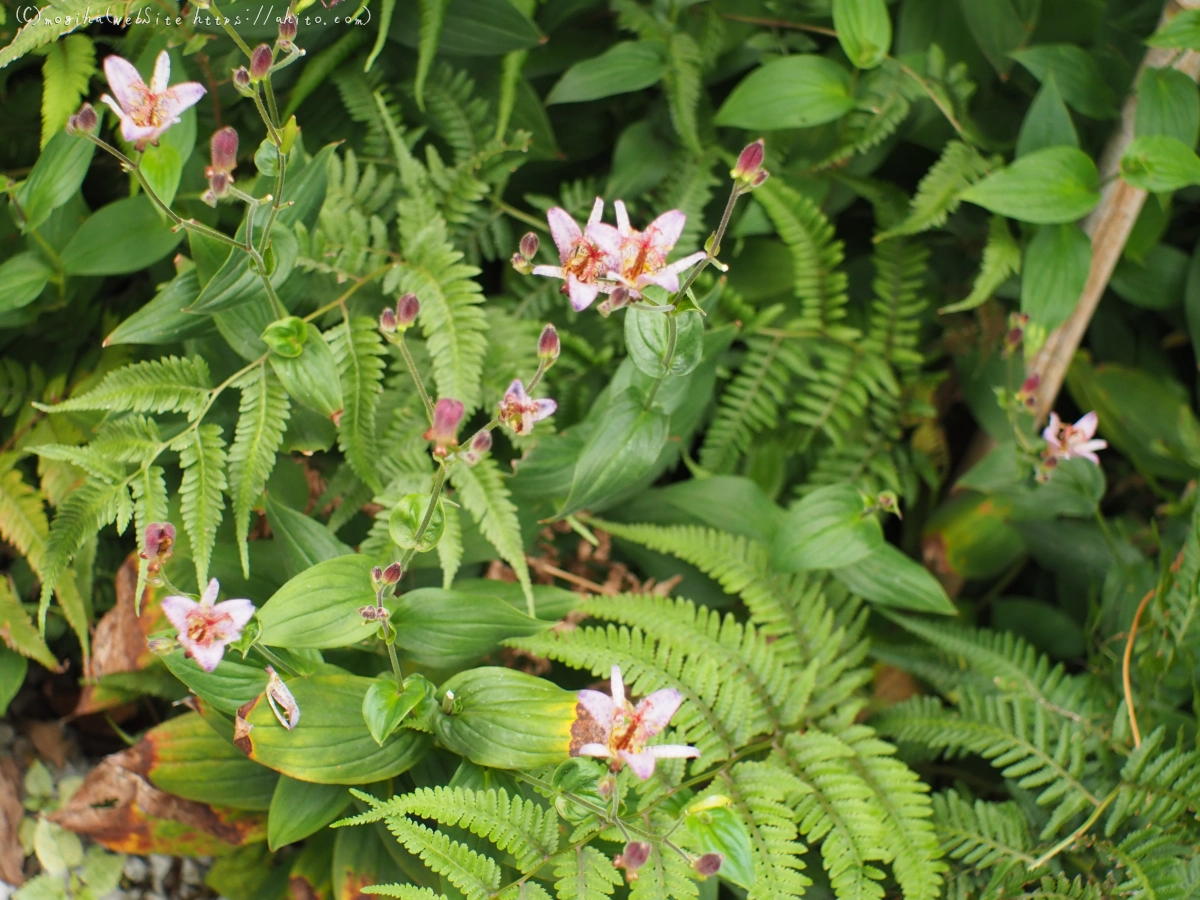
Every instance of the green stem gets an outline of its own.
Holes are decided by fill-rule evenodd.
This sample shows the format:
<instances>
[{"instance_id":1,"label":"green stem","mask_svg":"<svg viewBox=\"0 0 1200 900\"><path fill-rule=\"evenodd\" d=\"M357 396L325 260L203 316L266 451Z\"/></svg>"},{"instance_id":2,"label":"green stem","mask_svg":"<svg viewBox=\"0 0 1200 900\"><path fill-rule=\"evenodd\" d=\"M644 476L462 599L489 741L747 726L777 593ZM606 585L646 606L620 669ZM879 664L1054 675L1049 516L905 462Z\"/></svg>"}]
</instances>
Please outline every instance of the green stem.
<instances>
[{"instance_id":1,"label":"green stem","mask_svg":"<svg viewBox=\"0 0 1200 900\"><path fill-rule=\"evenodd\" d=\"M403 691L403 679L397 654L394 645L390 640L384 643L386 643L393 672L397 685L398 691ZM392 628L389 623L387 628Z\"/></svg>"},{"instance_id":2,"label":"green stem","mask_svg":"<svg viewBox=\"0 0 1200 900\"><path fill-rule=\"evenodd\" d=\"M375 270L360 278L343 294L304 317L304 322L311 322L333 309L344 305L347 300L362 287L387 273L394 267L391 263Z\"/></svg>"},{"instance_id":3,"label":"green stem","mask_svg":"<svg viewBox=\"0 0 1200 900\"><path fill-rule=\"evenodd\" d=\"M261 253L265 253L269 244L271 232L278 213L283 203L283 194L287 161L281 147L278 151L276 184L273 201L264 230L263 238L259 249Z\"/></svg>"},{"instance_id":4,"label":"green stem","mask_svg":"<svg viewBox=\"0 0 1200 900\"><path fill-rule=\"evenodd\" d=\"M422 399L430 423L432 426L434 411L434 405L428 393L414 361L401 333L398 335L399 339L395 342L399 348L413 380Z\"/></svg>"},{"instance_id":5,"label":"green stem","mask_svg":"<svg viewBox=\"0 0 1200 900\"><path fill-rule=\"evenodd\" d=\"M240 49L243 51L248 59L252 56L252 50L245 42L232 26L226 16L222 14L215 3L210 2L209 6L212 12L217 18L226 32Z\"/></svg>"},{"instance_id":6,"label":"green stem","mask_svg":"<svg viewBox=\"0 0 1200 900\"><path fill-rule=\"evenodd\" d=\"M643 408L649 411L661 386L670 372L670 368L676 351L678 328L674 315L669 315L667 319L668 327L668 339L662 362L664 371L655 381L647 395Z\"/></svg>"},{"instance_id":7,"label":"green stem","mask_svg":"<svg viewBox=\"0 0 1200 900\"><path fill-rule=\"evenodd\" d=\"M1029 870L1033 871L1048 863L1052 858L1068 848L1085 834L1095 824L1106 809L1117 797L1120 789L1114 789L1096 808L1086 821L1077 829L1029 865Z\"/></svg>"}]
</instances>

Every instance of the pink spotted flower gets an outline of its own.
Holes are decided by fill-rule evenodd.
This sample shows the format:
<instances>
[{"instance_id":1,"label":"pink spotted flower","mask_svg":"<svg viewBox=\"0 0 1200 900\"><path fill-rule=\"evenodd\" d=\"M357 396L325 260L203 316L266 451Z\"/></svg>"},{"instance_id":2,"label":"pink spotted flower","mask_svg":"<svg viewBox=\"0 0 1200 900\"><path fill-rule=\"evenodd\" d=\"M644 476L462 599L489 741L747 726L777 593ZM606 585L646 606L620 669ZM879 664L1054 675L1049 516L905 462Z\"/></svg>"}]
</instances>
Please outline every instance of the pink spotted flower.
<instances>
[{"instance_id":1,"label":"pink spotted flower","mask_svg":"<svg viewBox=\"0 0 1200 900\"><path fill-rule=\"evenodd\" d=\"M137 70L130 62L116 55L107 56L104 63L105 74L115 98L105 93L100 99L113 109L120 119L122 137L142 151L147 144L157 144L161 135L171 126L179 122L181 113L198 102L207 90L198 82L187 82L168 87L170 72L169 54L164 49L157 58L154 71L149 86L144 82Z\"/></svg>"},{"instance_id":2,"label":"pink spotted flower","mask_svg":"<svg viewBox=\"0 0 1200 900\"><path fill-rule=\"evenodd\" d=\"M609 293L614 286L601 282L617 263L616 253L617 247L609 234L613 229L600 223L604 205L604 199L597 197L585 228L581 229L569 213L558 207L551 208L547 214L550 230L560 257L560 266L539 265L532 269L532 274L562 279L572 306L576 311L581 311L591 305L600 292ZM597 241L598 231L604 242Z\"/></svg>"},{"instance_id":3,"label":"pink spotted flower","mask_svg":"<svg viewBox=\"0 0 1200 900\"><path fill-rule=\"evenodd\" d=\"M546 418L556 412L556 402L551 399L535 399L530 397L526 391L522 381L518 379L512 382L501 401L498 416L500 422L519 435L526 435L531 433L536 422Z\"/></svg>"},{"instance_id":4,"label":"pink spotted flower","mask_svg":"<svg viewBox=\"0 0 1200 900\"><path fill-rule=\"evenodd\" d=\"M682 745L662 745L646 746L646 742L664 729L683 701L679 692L673 689L655 691L634 706L626 697L620 668L613 665L611 677L611 697L598 691L584 690L577 693L581 719L587 719L586 728L594 739L573 750L573 756L589 756L610 759L614 771L626 763L640 779L648 779L654 772L657 760L664 758L694 758L700 755L696 747Z\"/></svg>"},{"instance_id":5,"label":"pink spotted flower","mask_svg":"<svg viewBox=\"0 0 1200 900\"><path fill-rule=\"evenodd\" d=\"M595 238L601 245L615 250L619 265L608 273L608 278L625 287L633 298L638 298L642 288L654 283L672 294L680 288L679 274L705 258L705 252L699 251L670 264L666 260L681 236L687 217L681 210L671 210L660 215L643 231L634 230L631 226L626 208L621 200L614 202L618 226L601 225L595 229Z\"/></svg>"},{"instance_id":6,"label":"pink spotted flower","mask_svg":"<svg viewBox=\"0 0 1200 900\"><path fill-rule=\"evenodd\" d=\"M222 659L227 644L238 639L243 629L255 613L255 607L248 599L231 599L216 604L219 588L218 580L214 578L208 584L199 602L185 596L168 596L161 602L165 615L178 632L178 638L187 656L193 659L207 672L212 672Z\"/></svg>"},{"instance_id":7,"label":"pink spotted flower","mask_svg":"<svg viewBox=\"0 0 1200 900\"><path fill-rule=\"evenodd\" d=\"M1097 412L1093 411L1086 414L1073 424L1068 424L1061 421L1056 413L1051 412L1049 423L1042 434L1047 443L1046 458L1057 461L1081 458L1098 465L1100 461L1095 451L1108 447L1106 440L1093 439L1099 422Z\"/></svg>"}]
</instances>

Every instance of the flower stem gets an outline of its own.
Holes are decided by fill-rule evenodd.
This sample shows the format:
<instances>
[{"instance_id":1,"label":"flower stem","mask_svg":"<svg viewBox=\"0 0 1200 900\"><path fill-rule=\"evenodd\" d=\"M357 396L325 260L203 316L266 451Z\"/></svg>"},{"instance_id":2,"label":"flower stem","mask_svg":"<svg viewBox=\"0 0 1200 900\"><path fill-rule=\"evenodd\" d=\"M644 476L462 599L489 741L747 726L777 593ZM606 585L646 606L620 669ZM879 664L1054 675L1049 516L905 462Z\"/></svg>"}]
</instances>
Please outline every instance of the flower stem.
<instances>
[{"instance_id":1,"label":"flower stem","mask_svg":"<svg viewBox=\"0 0 1200 900\"><path fill-rule=\"evenodd\" d=\"M245 54L248 60L252 55L252 50L245 42L233 27L228 18L222 14L215 3L210 2L209 6L213 14L222 25L223 28L235 43Z\"/></svg>"},{"instance_id":2,"label":"flower stem","mask_svg":"<svg viewBox=\"0 0 1200 900\"><path fill-rule=\"evenodd\" d=\"M429 503L422 520L414 536L413 546L407 549L400 562L401 568L407 570L408 566L416 552L416 548L419 544L430 523L440 495L446 476L446 467L444 463L438 465L431 490Z\"/></svg>"},{"instance_id":3,"label":"flower stem","mask_svg":"<svg viewBox=\"0 0 1200 900\"><path fill-rule=\"evenodd\" d=\"M669 375L677 345L678 327L675 315L668 315L667 320L668 329L667 346L664 353L662 362L664 371L655 381L647 395L643 408L649 410L662 384Z\"/></svg>"},{"instance_id":4,"label":"flower stem","mask_svg":"<svg viewBox=\"0 0 1200 900\"><path fill-rule=\"evenodd\" d=\"M400 350L412 378L422 399L428 419L431 425L433 421L434 405L423 383L421 376L401 333L396 343Z\"/></svg>"}]
</instances>

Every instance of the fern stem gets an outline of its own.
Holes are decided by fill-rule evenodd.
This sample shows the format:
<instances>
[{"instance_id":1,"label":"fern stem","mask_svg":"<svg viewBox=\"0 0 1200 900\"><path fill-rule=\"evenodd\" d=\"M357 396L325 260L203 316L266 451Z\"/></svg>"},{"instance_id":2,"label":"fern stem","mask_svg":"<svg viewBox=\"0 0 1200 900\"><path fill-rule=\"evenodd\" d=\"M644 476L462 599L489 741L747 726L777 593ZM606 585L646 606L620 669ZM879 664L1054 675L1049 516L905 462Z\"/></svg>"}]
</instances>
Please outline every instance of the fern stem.
<instances>
[{"instance_id":1,"label":"fern stem","mask_svg":"<svg viewBox=\"0 0 1200 900\"><path fill-rule=\"evenodd\" d=\"M414 361L401 333L396 343L400 350L410 374L422 399L429 422L433 423L434 405L429 395Z\"/></svg>"},{"instance_id":2,"label":"fern stem","mask_svg":"<svg viewBox=\"0 0 1200 900\"><path fill-rule=\"evenodd\" d=\"M1033 871L1045 865L1054 857L1071 846L1091 828L1110 804L1114 801L1120 792L1120 788L1116 788L1100 803L1084 823L1075 831L1029 865L1029 870Z\"/></svg>"},{"instance_id":3,"label":"fern stem","mask_svg":"<svg viewBox=\"0 0 1200 900\"><path fill-rule=\"evenodd\" d=\"M1132 733L1136 749L1142 742L1135 711L1130 672L1132 653L1140 619L1147 605L1157 593L1157 587L1147 592L1140 602L1136 610L1130 626L1129 634L1123 656L1122 675L1124 694Z\"/></svg>"},{"instance_id":4,"label":"fern stem","mask_svg":"<svg viewBox=\"0 0 1200 900\"><path fill-rule=\"evenodd\" d=\"M544 232L548 233L549 229L544 222L512 206L497 198L493 197L492 200L497 209L512 217Z\"/></svg>"},{"instance_id":5,"label":"fern stem","mask_svg":"<svg viewBox=\"0 0 1200 900\"><path fill-rule=\"evenodd\" d=\"M355 280L354 284L336 299L320 307L313 312L303 317L305 322L311 322L337 307L344 306L345 302L362 287L385 274L393 268L393 264L387 264Z\"/></svg>"},{"instance_id":6,"label":"fern stem","mask_svg":"<svg viewBox=\"0 0 1200 900\"><path fill-rule=\"evenodd\" d=\"M943 100L917 72L896 60L898 66L904 73L916 81L963 140L969 145L975 144L951 110L947 107Z\"/></svg>"}]
</instances>

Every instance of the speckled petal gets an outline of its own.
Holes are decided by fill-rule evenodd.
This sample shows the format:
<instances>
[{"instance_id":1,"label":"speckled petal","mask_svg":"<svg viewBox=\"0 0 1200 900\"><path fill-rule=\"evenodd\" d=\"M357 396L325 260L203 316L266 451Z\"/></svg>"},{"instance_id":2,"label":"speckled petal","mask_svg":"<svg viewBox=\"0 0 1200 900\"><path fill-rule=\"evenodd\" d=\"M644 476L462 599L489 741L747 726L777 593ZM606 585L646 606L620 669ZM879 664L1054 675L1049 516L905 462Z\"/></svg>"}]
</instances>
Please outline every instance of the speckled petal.
<instances>
[{"instance_id":1,"label":"speckled petal","mask_svg":"<svg viewBox=\"0 0 1200 900\"><path fill-rule=\"evenodd\" d=\"M577 311L582 311L591 305L599 293L599 286L594 283L585 284L579 281L575 275L571 274L568 280L568 293L572 307Z\"/></svg>"},{"instance_id":2,"label":"speckled petal","mask_svg":"<svg viewBox=\"0 0 1200 900\"><path fill-rule=\"evenodd\" d=\"M654 773L656 762L656 758L654 754L648 751L633 753L626 750L620 750L618 755L640 779L645 780L651 777Z\"/></svg>"},{"instance_id":3,"label":"speckled petal","mask_svg":"<svg viewBox=\"0 0 1200 900\"><path fill-rule=\"evenodd\" d=\"M578 694L578 702L586 710L602 729L606 739L611 732L613 720L616 714L616 707L609 696L601 692L590 690L580 690Z\"/></svg>"},{"instance_id":4,"label":"speckled petal","mask_svg":"<svg viewBox=\"0 0 1200 900\"><path fill-rule=\"evenodd\" d=\"M635 711L647 736L652 736L658 733L666 726L681 704L682 700L681 694L676 689L665 689L654 692L639 702Z\"/></svg>"},{"instance_id":5,"label":"speckled petal","mask_svg":"<svg viewBox=\"0 0 1200 900\"><path fill-rule=\"evenodd\" d=\"M155 67L152 76L149 87L150 91L155 94L161 94L166 91L169 84L170 76L170 59L169 54L166 50L162 50L156 59Z\"/></svg>"},{"instance_id":6,"label":"speckled petal","mask_svg":"<svg viewBox=\"0 0 1200 900\"><path fill-rule=\"evenodd\" d=\"M172 595L164 598L161 604L164 613L171 624L181 634L186 634L188 625L187 620L188 614L200 606L197 602L185 596Z\"/></svg>"},{"instance_id":7,"label":"speckled petal","mask_svg":"<svg viewBox=\"0 0 1200 900\"><path fill-rule=\"evenodd\" d=\"M571 216L563 209L554 206L547 213L547 219L551 233L561 260L566 260L570 257L576 240L582 237L583 233L579 226Z\"/></svg>"},{"instance_id":8,"label":"speckled petal","mask_svg":"<svg viewBox=\"0 0 1200 900\"><path fill-rule=\"evenodd\" d=\"M116 55L109 55L104 62L104 69L106 78L118 104L124 109L131 110L139 106L142 101L147 88L136 68L128 61Z\"/></svg>"}]
</instances>

